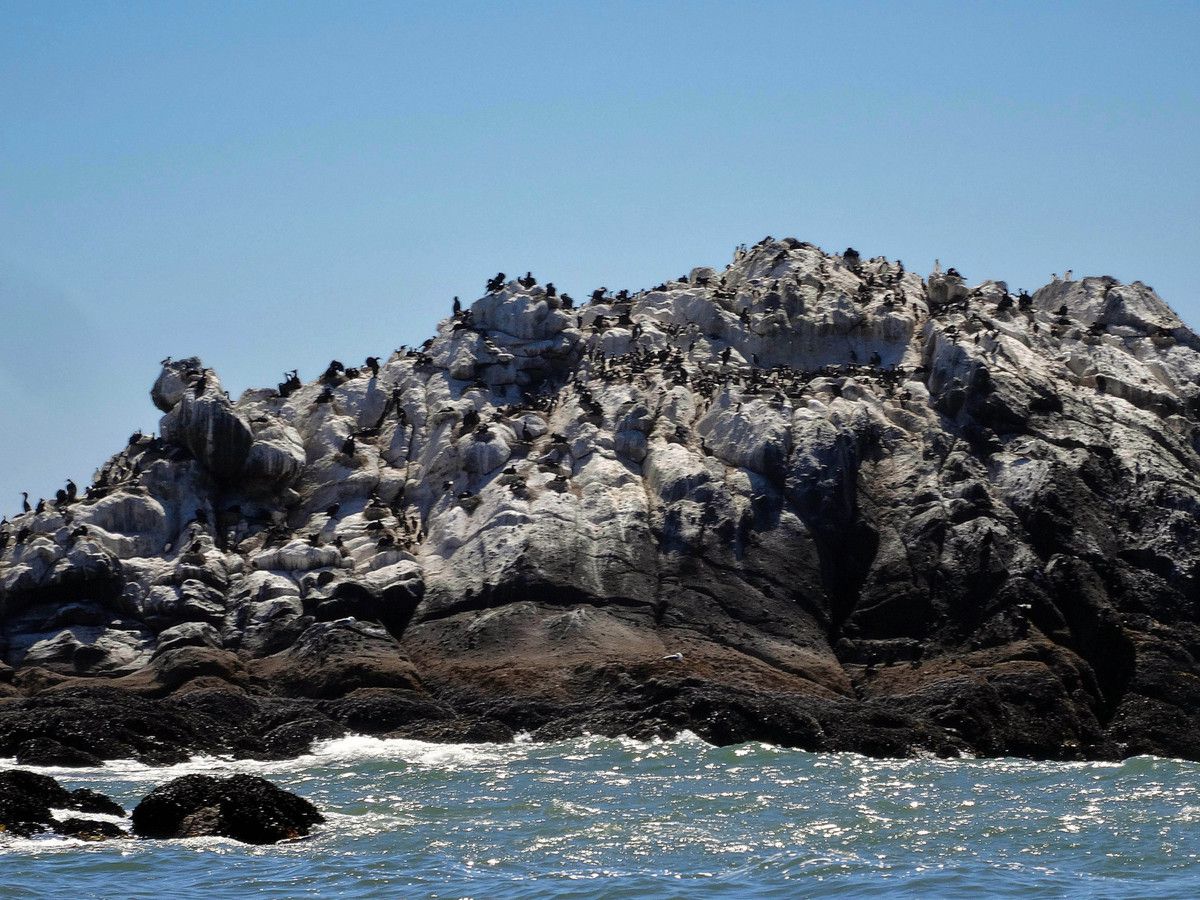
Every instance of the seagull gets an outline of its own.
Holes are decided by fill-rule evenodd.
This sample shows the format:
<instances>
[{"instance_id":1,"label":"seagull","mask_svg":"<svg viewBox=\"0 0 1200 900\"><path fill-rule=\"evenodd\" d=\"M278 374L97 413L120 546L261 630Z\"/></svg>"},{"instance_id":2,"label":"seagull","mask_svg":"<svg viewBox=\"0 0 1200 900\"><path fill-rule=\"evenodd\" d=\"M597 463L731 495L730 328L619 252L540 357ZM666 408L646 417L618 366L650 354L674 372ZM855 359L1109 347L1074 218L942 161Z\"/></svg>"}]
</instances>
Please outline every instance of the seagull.
<instances>
[{"instance_id":1,"label":"seagull","mask_svg":"<svg viewBox=\"0 0 1200 900\"><path fill-rule=\"evenodd\" d=\"M667 661L672 661L677 662L683 660L683 655L680 651L663 657L662 656L662 660Z\"/></svg>"}]
</instances>

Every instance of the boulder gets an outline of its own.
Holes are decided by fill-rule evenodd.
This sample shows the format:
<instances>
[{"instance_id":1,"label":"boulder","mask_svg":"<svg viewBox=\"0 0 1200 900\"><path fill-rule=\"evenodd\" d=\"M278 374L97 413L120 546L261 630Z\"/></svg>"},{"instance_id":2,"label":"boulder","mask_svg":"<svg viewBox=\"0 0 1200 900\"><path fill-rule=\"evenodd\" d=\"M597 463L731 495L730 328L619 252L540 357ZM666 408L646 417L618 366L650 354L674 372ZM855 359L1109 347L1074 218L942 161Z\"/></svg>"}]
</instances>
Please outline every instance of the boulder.
<instances>
[{"instance_id":1,"label":"boulder","mask_svg":"<svg viewBox=\"0 0 1200 900\"><path fill-rule=\"evenodd\" d=\"M135 807L132 814L133 831L140 837L162 839L205 837L224 837L251 844L271 844L308 835L314 825L324 822L324 818L312 803L257 776L239 775L222 778L196 774L178 778L156 788Z\"/></svg>"},{"instance_id":2,"label":"boulder","mask_svg":"<svg viewBox=\"0 0 1200 900\"><path fill-rule=\"evenodd\" d=\"M67 790L51 777L19 769L0 770L0 832L7 832L25 837L48 830L71 836L87 836L91 839L124 835L123 830L111 824L71 818L59 823L51 810L70 810L123 817L125 813L120 806L107 797L89 789Z\"/></svg>"}]
</instances>

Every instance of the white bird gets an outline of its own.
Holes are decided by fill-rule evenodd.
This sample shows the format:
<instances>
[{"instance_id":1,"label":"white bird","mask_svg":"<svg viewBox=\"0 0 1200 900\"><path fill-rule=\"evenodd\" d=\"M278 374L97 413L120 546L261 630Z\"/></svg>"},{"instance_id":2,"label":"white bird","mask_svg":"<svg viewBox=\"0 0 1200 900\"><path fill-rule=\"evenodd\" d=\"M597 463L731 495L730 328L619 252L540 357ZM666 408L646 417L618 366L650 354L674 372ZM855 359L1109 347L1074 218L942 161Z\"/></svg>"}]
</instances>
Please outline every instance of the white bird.
<instances>
[{"instance_id":1,"label":"white bird","mask_svg":"<svg viewBox=\"0 0 1200 900\"><path fill-rule=\"evenodd\" d=\"M661 658L665 661L682 661L683 655L680 651L663 657Z\"/></svg>"}]
</instances>

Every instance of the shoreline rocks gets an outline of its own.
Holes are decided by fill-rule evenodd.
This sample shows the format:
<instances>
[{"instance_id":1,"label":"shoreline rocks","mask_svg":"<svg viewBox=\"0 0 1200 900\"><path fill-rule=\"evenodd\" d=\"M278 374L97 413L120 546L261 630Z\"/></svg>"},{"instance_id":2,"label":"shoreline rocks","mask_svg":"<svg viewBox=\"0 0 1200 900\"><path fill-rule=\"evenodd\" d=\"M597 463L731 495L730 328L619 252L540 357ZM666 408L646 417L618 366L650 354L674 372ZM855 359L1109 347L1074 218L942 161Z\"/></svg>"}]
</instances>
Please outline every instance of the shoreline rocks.
<instances>
[{"instance_id":1,"label":"shoreline rocks","mask_svg":"<svg viewBox=\"0 0 1200 900\"><path fill-rule=\"evenodd\" d=\"M236 775L222 778L189 774L156 787L137 805L130 816L131 832L110 821L72 816L57 819L53 810L64 810L126 818L125 810L109 798L85 787L68 792L52 777L20 769L0 770L0 833L24 837L51 833L87 841L129 838L175 839L201 837L225 837L249 844L272 844L308 835L312 827L325 821L315 805L256 776Z\"/></svg>"},{"instance_id":2,"label":"shoreline rocks","mask_svg":"<svg viewBox=\"0 0 1200 900\"><path fill-rule=\"evenodd\" d=\"M230 397L198 358L166 362L153 388L162 435L135 434L84 492L0 526L0 755L30 764L86 765L121 756L164 765L200 752L277 759L348 731L449 740L495 740L523 731L543 739L586 733L668 736L686 728L718 744L750 740L878 755L1014 755L1051 759L1112 759L1146 752L1200 760L1200 339L1146 285L1085 277L1013 296L1002 281L971 285L953 269L921 278L893 260L824 252L801 241L764 239L720 271L705 267L641 292L603 292L575 307L533 280L505 282L440 324L430 341L354 367L333 360L321 376Z\"/></svg>"}]
</instances>

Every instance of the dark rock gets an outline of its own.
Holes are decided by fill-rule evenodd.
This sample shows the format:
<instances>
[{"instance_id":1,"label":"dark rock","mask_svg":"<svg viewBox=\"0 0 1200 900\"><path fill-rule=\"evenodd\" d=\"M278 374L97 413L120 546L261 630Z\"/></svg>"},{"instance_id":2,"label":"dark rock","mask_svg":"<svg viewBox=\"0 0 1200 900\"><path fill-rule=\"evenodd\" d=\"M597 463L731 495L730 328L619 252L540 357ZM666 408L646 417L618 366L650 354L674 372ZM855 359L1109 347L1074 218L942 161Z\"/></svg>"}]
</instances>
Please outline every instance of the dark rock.
<instances>
[{"instance_id":1,"label":"dark rock","mask_svg":"<svg viewBox=\"0 0 1200 900\"><path fill-rule=\"evenodd\" d=\"M138 836L152 838L180 838L210 836L221 836L252 844L270 844L307 835L313 825L323 822L324 818L311 803L258 777L243 775L220 778L202 775L188 775L157 787L139 803L132 813L133 830Z\"/></svg>"},{"instance_id":2,"label":"dark rock","mask_svg":"<svg viewBox=\"0 0 1200 900\"><path fill-rule=\"evenodd\" d=\"M96 841L127 838L132 836L114 823L96 820L88 820L76 818L69 818L55 824L53 830L58 834L87 841Z\"/></svg>"},{"instance_id":3,"label":"dark rock","mask_svg":"<svg viewBox=\"0 0 1200 900\"><path fill-rule=\"evenodd\" d=\"M353 732L375 735L393 731L411 722L427 722L451 717L451 711L446 707L438 704L422 692L381 688L360 688L340 699L323 702L320 707L324 713Z\"/></svg>"},{"instance_id":4,"label":"dark rock","mask_svg":"<svg viewBox=\"0 0 1200 900\"><path fill-rule=\"evenodd\" d=\"M64 809L122 816L124 812L119 805L103 795L89 789L67 790L51 777L23 770L0 770L0 830L23 836L27 836L49 830L58 830L59 826L52 815L51 809Z\"/></svg>"},{"instance_id":5,"label":"dark rock","mask_svg":"<svg viewBox=\"0 0 1200 900\"><path fill-rule=\"evenodd\" d=\"M91 767L101 765L102 760L90 752L65 745L53 739L41 737L25 741L16 747L14 753L16 761L19 765L74 767Z\"/></svg>"},{"instance_id":6,"label":"dark rock","mask_svg":"<svg viewBox=\"0 0 1200 900\"><path fill-rule=\"evenodd\" d=\"M329 698L341 696L358 688L371 687L419 690L421 686L419 676L403 650L384 629L351 619L312 624L288 650L254 662L254 673L272 683L281 693L308 698Z\"/></svg>"}]
</instances>

